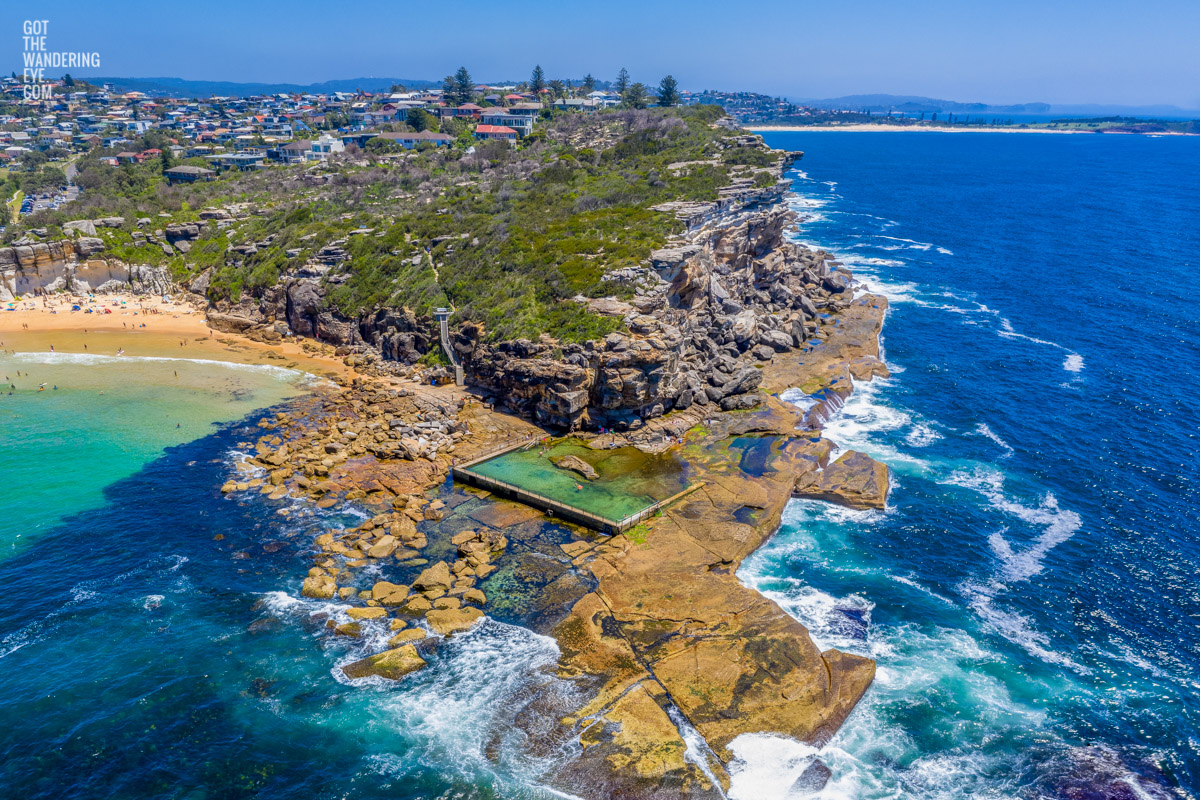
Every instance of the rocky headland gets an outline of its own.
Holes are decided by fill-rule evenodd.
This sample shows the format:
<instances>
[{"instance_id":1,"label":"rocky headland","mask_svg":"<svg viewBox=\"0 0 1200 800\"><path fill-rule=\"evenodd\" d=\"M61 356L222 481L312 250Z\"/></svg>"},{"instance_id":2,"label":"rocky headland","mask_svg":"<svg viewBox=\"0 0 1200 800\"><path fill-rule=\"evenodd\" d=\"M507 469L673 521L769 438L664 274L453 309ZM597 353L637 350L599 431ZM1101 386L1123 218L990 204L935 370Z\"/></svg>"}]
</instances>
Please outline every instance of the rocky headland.
<instances>
[{"instance_id":1,"label":"rocky headland","mask_svg":"<svg viewBox=\"0 0 1200 800\"><path fill-rule=\"evenodd\" d=\"M423 667L438 638L468 629L489 610L487 579L501 565L522 560L505 547L545 517L536 510L488 497L490 513L461 519L429 490L443 483L452 465L508 442L571 428L598 453L620 445L677 452L700 488L624 535L603 536L577 528L559 546L559 574L540 598L539 628L555 637L561 649L560 675L582 686L584 702L555 712L555 735L576 739L580 753L553 777L564 786L588 786L587 796L716 797L727 782L728 745L741 733L773 732L820 744L835 732L874 679L873 660L815 646L802 624L735 577L741 561L771 536L790 497L805 495L861 508L881 508L887 500L888 469L862 453L842 453L820 434L821 423L851 393L854 381L887 374L877 344L887 301L852 291L850 273L827 256L798 248L785 238L794 217L780 194L709 218L639 275L647 283L641 311L630 314L630 332L565 353L562 361L548 342L482 346L468 328L454 337L475 394L437 401L431 389L396 377L356 352L365 377L294 415L263 420L269 430L246 468L266 470L260 477L224 488L307 495L325 507L349 501L380 511L357 528L322 535L303 593L349 603L346 621L329 620L331 635L361 635L363 625L386 625L391 633L388 650L345 667L347 675L398 677ZM704 764L689 752L673 714L680 714L712 748ZM807 412L779 399L778 392L797 385L819 401ZM363 584L358 569L386 563L399 577ZM585 477L587 462L558 464ZM755 440L753 455L733 444Z\"/></svg>"},{"instance_id":2,"label":"rocky headland","mask_svg":"<svg viewBox=\"0 0 1200 800\"><path fill-rule=\"evenodd\" d=\"M640 265L604 274L613 295L569 301L619 323L617 332L581 343L523 339L496 341L475 321L455 326L447 343L466 374L466 387L448 386L449 370L424 363L441 339L432 317L400 307L379 307L352 318L338 312L328 298L340 272L353 267L347 249L335 241L273 286L208 305L209 325L271 346L294 336L337 354L358 375L259 422L263 431L223 493L259 492L276 501L303 496L325 509L351 503L373 514L354 528L328 530L315 539L302 594L338 605L324 616L329 636L355 637L384 630L387 648L343 667L348 679L376 676L397 680L428 665L442 637L462 634L499 606L558 641L560 677L576 688L569 701L532 698L520 718L542 740L569 743L576 754L546 779L588 797L717 797L728 784L729 743L743 733L768 732L820 744L836 731L874 679L874 661L837 650L820 651L799 621L735 577L742 561L774 533L788 499L800 495L868 509L885 506L889 477L885 466L821 437L821 426L859 382L888 374L878 349L886 299L854 290L851 272L826 253L798 246L788 234L797 224L783 173L799 154L786 154L762 169L735 169L715 201L663 204L655 209L676 219L682 231ZM473 491L445 490L452 465L509 443L571 433L599 454L619 446L677 454L696 489L630 531L610 536L549 520L539 511ZM111 288L115 283L163 291L165 276L97 257L105 243L77 225L72 239L0 249L0 291ZM186 255L200 227L145 232L172 252ZM556 464L586 481L596 472L585 456ZM527 597L500 596L515 575L533 576ZM780 399L782 390L799 387L814 402L804 411ZM704 753L689 752L681 726L687 724L708 743ZM764 151L758 136L736 136L728 147ZM203 295L213 275L207 269L187 285ZM704 161L671 164L680 173L705 168Z\"/></svg>"}]
</instances>

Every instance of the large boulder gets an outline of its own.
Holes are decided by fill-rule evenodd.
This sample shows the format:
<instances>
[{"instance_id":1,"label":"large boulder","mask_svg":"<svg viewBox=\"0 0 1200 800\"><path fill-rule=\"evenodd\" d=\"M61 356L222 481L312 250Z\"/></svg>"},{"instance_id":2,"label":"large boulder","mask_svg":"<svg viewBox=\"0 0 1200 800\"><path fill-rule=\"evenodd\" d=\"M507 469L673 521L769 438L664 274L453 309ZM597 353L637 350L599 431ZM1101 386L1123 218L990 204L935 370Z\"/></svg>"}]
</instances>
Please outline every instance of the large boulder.
<instances>
[{"instance_id":1,"label":"large boulder","mask_svg":"<svg viewBox=\"0 0 1200 800\"><path fill-rule=\"evenodd\" d=\"M415 589L420 590L441 589L448 590L453 584L453 579L449 567L445 561L440 561L424 569L411 586Z\"/></svg>"},{"instance_id":2,"label":"large boulder","mask_svg":"<svg viewBox=\"0 0 1200 800\"><path fill-rule=\"evenodd\" d=\"M302 594L307 597L318 599L328 599L332 598L337 589L336 581L329 575L317 575L306 579L303 584L302 590Z\"/></svg>"},{"instance_id":3,"label":"large boulder","mask_svg":"<svg viewBox=\"0 0 1200 800\"><path fill-rule=\"evenodd\" d=\"M377 606L369 606L367 607L355 607L347 609L346 613L351 619L355 620L378 619L386 617L387 613L385 609Z\"/></svg>"},{"instance_id":4,"label":"large boulder","mask_svg":"<svg viewBox=\"0 0 1200 800\"><path fill-rule=\"evenodd\" d=\"M64 232L83 236L94 237L96 234L95 224L90 220L73 220L63 224L63 228Z\"/></svg>"},{"instance_id":5,"label":"large boulder","mask_svg":"<svg viewBox=\"0 0 1200 800\"><path fill-rule=\"evenodd\" d=\"M404 585L396 584L386 581L379 581L374 584L371 591L372 598L384 606L398 606L404 603L409 594L409 588Z\"/></svg>"},{"instance_id":6,"label":"large boulder","mask_svg":"<svg viewBox=\"0 0 1200 800\"><path fill-rule=\"evenodd\" d=\"M814 795L824 789L832 775L830 768L818 759L814 759L797 778L792 785L787 796L789 798L796 798Z\"/></svg>"},{"instance_id":7,"label":"large boulder","mask_svg":"<svg viewBox=\"0 0 1200 800\"><path fill-rule=\"evenodd\" d=\"M406 675L424 668L427 664L420 656L412 644L408 644L347 664L342 668L345 675L353 679L375 675L397 681Z\"/></svg>"},{"instance_id":8,"label":"large boulder","mask_svg":"<svg viewBox=\"0 0 1200 800\"><path fill-rule=\"evenodd\" d=\"M763 376L761 371L752 367L746 366L741 369L722 386L722 396L742 394L757 389L762 382Z\"/></svg>"},{"instance_id":9,"label":"large boulder","mask_svg":"<svg viewBox=\"0 0 1200 800\"><path fill-rule=\"evenodd\" d=\"M858 451L849 450L832 464L819 471L804 472L797 480L794 492L798 495L838 503L852 508L865 509L872 508L881 509L885 507L889 486L889 472L887 466Z\"/></svg>"},{"instance_id":10,"label":"large boulder","mask_svg":"<svg viewBox=\"0 0 1200 800\"><path fill-rule=\"evenodd\" d=\"M780 330L765 330L760 335L760 342L764 345L771 347L775 352L786 352L793 347L793 336Z\"/></svg>"},{"instance_id":11,"label":"large boulder","mask_svg":"<svg viewBox=\"0 0 1200 800\"><path fill-rule=\"evenodd\" d=\"M592 466L582 459L576 456L570 455L555 459L551 459L555 466L560 469L574 472L589 480L593 480L597 478L598 474Z\"/></svg>"},{"instance_id":12,"label":"large boulder","mask_svg":"<svg viewBox=\"0 0 1200 800\"><path fill-rule=\"evenodd\" d=\"M78 239L74 245L77 256L82 257L86 257L105 250L105 244L100 238L84 236Z\"/></svg>"},{"instance_id":13,"label":"large boulder","mask_svg":"<svg viewBox=\"0 0 1200 800\"><path fill-rule=\"evenodd\" d=\"M470 629L478 619L483 618L483 612L477 608L469 607L436 609L427 612L426 620L430 627L436 632L442 635L448 635Z\"/></svg>"}]
</instances>

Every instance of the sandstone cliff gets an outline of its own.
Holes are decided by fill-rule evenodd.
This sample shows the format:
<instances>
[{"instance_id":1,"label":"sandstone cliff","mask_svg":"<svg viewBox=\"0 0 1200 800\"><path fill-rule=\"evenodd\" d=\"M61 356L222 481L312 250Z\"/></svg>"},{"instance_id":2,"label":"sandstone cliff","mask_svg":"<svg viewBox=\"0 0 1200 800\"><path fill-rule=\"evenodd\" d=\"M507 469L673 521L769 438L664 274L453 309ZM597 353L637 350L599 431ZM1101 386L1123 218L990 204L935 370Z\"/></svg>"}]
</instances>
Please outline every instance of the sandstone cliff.
<instances>
[{"instance_id":1,"label":"sandstone cliff","mask_svg":"<svg viewBox=\"0 0 1200 800\"><path fill-rule=\"evenodd\" d=\"M116 259L102 257L104 242L98 238L85 236L80 238L0 248L0 302L12 301L17 296L55 291L88 292L128 291L162 294L173 290L173 285L164 269L142 265L128 265Z\"/></svg>"},{"instance_id":2,"label":"sandstone cliff","mask_svg":"<svg viewBox=\"0 0 1200 800\"><path fill-rule=\"evenodd\" d=\"M796 218L785 202L786 181L761 189L735 182L713 203L668 204L659 210L678 216L687 230L671 247L655 251L643 266L608 274L610 284L633 290L632 302L609 298L575 298L595 312L621 317L626 331L581 344L562 344L551 339L486 342L486 332L471 322L452 333L452 344L469 381L526 418L557 428L633 430L668 411L698 405L730 410L755 407L764 364L821 334L822 314L843 309L850 303L849 274L822 252L813 252L788 240L787 233ZM388 364L412 364L439 343L433 319L401 308L383 308L354 320L338 315L326 301L328 278L316 264L239 303L220 302L208 312L213 327L273 340L289 332L315 338L378 361L385 372ZM201 275L190 288L204 292L208 275Z\"/></svg>"},{"instance_id":3,"label":"sandstone cliff","mask_svg":"<svg viewBox=\"0 0 1200 800\"><path fill-rule=\"evenodd\" d=\"M825 253L814 253L787 240L786 232L795 219L778 192L760 193L720 214L691 205L671 208L690 224L700 220L676 246L655 251L645 268L611 276L613 281L633 285L637 294L632 304L587 300L593 309L621 314L629 333L614 333L600 341L569 345L521 340L490 345L480 342L480 331L472 325L463 326L454 342L471 381L501 396L514 409L549 426L584 428L603 426L625 431L670 411L698 404L726 410L753 407L763 363L802 344L819 331L821 310L840 308L849 302L848 275L837 270Z\"/></svg>"}]
</instances>

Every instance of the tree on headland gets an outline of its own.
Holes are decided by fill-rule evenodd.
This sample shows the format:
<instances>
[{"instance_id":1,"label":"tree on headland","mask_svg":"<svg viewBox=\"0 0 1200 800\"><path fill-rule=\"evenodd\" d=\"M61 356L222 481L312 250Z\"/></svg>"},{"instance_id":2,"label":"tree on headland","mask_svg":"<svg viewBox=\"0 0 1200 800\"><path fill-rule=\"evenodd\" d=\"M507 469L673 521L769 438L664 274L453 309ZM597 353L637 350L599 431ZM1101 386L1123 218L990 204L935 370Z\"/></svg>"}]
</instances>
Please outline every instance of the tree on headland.
<instances>
[{"instance_id":1,"label":"tree on headland","mask_svg":"<svg viewBox=\"0 0 1200 800\"><path fill-rule=\"evenodd\" d=\"M75 86L75 81L69 73L65 73L62 80L64 86L69 88Z\"/></svg>"},{"instance_id":2,"label":"tree on headland","mask_svg":"<svg viewBox=\"0 0 1200 800\"><path fill-rule=\"evenodd\" d=\"M674 106L678 104L680 99L677 87L677 82L672 75L666 75L660 83L658 96L660 106Z\"/></svg>"},{"instance_id":3,"label":"tree on headland","mask_svg":"<svg viewBox=\"0 0 1200 800\"><path fill-rule=\"evenodd\" d=\"M589 73L584 76L581 87L582 91L587 95L596 89L596 79Z\"/></svg>"},{"instance_id":4,"label":"tree on headland","mask_svg":"<svg viewBox=\"0 0 1200 800\"><path fill-rule=\"evenodd\" d=\"M402 84L397 83L390 86L389 89L389 93L405 93L409 90Z\"/></svg>"},{"instance_id":5,"label":"tree on headland","mask_svg":"<svg viewBox=\"0 0 1200 800\"><path fill-rule=\"evenodd\" d=\"M459 105L473 101L474 96L474 82L469 72L464 65L455 72L454 81L457 101Z\"/></svg>"},{"instance_id":6,"label":"tree on headland","mask_svg":"<svg viewBox=\"0 0 1200 800\"><path fill-rule=\"evenodd\" d=\"M454 104L454 100L457 92L457 87L453 75L447 75L443 80L442 90L443 98L448 105Z\"/></svg>"},{"instance_id":7,"label":"tree on headland","mask_svg":"<svg viewBox=\"0 0 1200 800\"><path fill-rule=\"evenodd\" d=\"M167 170L172 167L172 160L170 147L164 144L161 148L160 156L161 162L161 172L165 174Z\"/></svg>"},{"instance_id":8,"label":"tree on headland","mask_svg":"<svg viewBox=\"0 0 1200 800\"><path fill-rule=\"evenodd\" d=\"M428 112L423 109L417 108L412 108L408 110L406 117L406 124L415 131L420 131L437 128L438 124L438 119Z\"/></svg>"},{"instance_id":9,"label":"tree on headland","mask_svg":"<svg viewBox=\"0 0 1200 800\"><path fill-rule=\"evenodd\" d=\"M623 103L627 108L640 109L646 108L648 104L648 93L647 88L642 83L638 82L629 86L623 95Z\"/></svg>"},{"instance_id":10,"label":"tree on headland","mask_svg":"<svg viewBox=\"0 0 1200 800\"><path fill-rule=\"evenodd\" d=\"M614 87L617 93L623 97L625 93L628 89L630 84L630 76L627 70L623 66L617 76L617 77Z\"/></svg>"},{"instance_id":11,"label":"tree on headland","mask_svg":"<svg viewBox=\"0 0 1200 800\"><path fill-rule=\"evenodd\" d=\"M542 89L546 88L546 83L543 68L539 65L534 66L529 83L529 91L535 95L539 95Z\"/></svg>"},{"instance_id":12,"label":"tree on headland","mask_svg":"<svg viewBox=\"0 0 1200 800\"><path fill-rule=\"evenodd\" d=\"M565 98L567 94L566 84L561 80L556 79L549 81L548 86L554 99Z\"/></svg>"}]
</instances>

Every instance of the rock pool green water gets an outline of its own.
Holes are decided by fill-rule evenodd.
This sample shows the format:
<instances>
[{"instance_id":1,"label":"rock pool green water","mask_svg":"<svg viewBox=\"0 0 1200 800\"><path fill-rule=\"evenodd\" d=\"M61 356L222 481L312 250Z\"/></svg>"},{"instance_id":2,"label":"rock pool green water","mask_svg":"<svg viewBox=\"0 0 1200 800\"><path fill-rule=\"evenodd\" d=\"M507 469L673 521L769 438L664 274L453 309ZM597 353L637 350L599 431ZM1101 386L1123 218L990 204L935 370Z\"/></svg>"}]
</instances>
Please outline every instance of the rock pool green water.
<instances>
[{"instance_id":1,"label":"rock pool green water","mask_svg":"<svg viewBox=\"0 0 1200 800\"><path fill-rule=\"evenodd\" d=\"M687 486L684 464L673 456L647 454L629 446L610 450L594 450L575 440L569 439L553 444L547 451L537 447L509 452L471 467L471 471L487 477L509 483L613 521L618 521L676 493ZM591 465L599 476L589 481L574 472L556 467L554 461L567 456L576 456Z\"/></svg>"}]
</instances>

